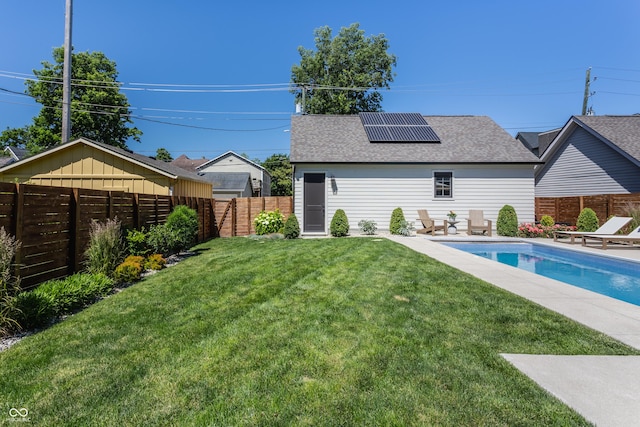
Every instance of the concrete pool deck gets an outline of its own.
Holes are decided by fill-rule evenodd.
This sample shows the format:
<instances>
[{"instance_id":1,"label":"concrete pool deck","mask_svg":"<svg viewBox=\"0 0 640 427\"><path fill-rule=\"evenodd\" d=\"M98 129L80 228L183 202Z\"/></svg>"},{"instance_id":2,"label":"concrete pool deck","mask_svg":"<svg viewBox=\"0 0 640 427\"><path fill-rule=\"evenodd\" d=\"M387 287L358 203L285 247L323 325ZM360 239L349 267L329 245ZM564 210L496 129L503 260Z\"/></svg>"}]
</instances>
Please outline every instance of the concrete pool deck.
<instances>
[{"instance_id":1,"label":"concrete pool deck","mask_svg":"<svg viewBox=\"0 0 640 427\"><path fill-rule=\"evenodd\" d=\"M439 244L443 241L518 241L522 239L507 239L500 237L467 236L463 234L452 236L384 236L394 241L529 300L612 337L640 351L640 307L529 272ZM550 393L574 409L589 421L599 426L638 426L640 418L640 356L579 356L503 354L504 358ZM554 242L550 239L525 239L528 241L607 256L640 261L640 247L610 247L604 250L591 246L584 247L579 243L571 245L565 241Z\"/></svg>"}]
</instances>

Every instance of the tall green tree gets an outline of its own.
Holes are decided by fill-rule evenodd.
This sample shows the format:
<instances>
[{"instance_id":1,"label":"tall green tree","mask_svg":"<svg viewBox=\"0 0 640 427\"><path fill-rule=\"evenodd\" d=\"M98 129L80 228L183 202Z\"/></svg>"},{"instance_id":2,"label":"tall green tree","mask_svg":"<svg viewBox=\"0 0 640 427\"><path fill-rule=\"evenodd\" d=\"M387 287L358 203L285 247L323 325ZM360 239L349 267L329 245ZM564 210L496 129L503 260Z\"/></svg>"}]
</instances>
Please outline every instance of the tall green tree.
<instances>
[{"instance_id":1,"label":"tall green tree","mask_svg":"<svg viewBox=\"0 0 640 427\"><path fill-rule=\"evenodd\" d=\"M122 148L127 148L127 140L131 138L139 143L142 132L131 125L129 104L125 95L120 92L117 76L116 64L100 52L81 52L72 54L71 123L71 139L82 137ZM42 70L34 70L35 79L26 81L25 93L32 97L43 106L38 116L33 118L33 123L21 129L7 129L0 134L0 143L4 145L22 146L35 153L61 143L62 123L62 110L64 49L60 47L53 50L54 64L44 60Z\"/></svg>"},{"instance_id":2,"label":"tall green tree","mask_svg":"<svg viewBox=\"0 0 640 427\"><path fill-rule=\"evenodd\" d=\"M290 196L293 194L292 189L292 175L293 171L288 154L273 154L265 159L262 165L271 174L271 196Z\"/></svg>"},{"instance_id":3,"label":"tall green tree","mask_svg":"<svg viewBox=\"0 0 640 427\"><path fill-rule=\"evenodd\" d=\"M168 150L164 148L158 148L156 152L156 157L155 155L156 160L160 160L166 162L170 162L174 159L173 158Z\"/></svg>"},{"instance_id":4,"label":"tall green tree","mask_svg":"<svg viewBox=\"0 0 640 427\"><path fill-rule=\"evenodd\" d=\"M297 49L301 57L300 63L292 66L291 79L298 89L294 90L296 103L302 104L305 113L316 114L355 114L359 112L370 112L381 111L382 95L378 89L388 88L394 77L393 68L396 64L396 56L387 52L389 44L384 34L366 37L357 22L348 27L343 27L336 37L332 38L332 29L326 26L315 29L315 51L301 46Z\"/></svg>"}]
</instances>

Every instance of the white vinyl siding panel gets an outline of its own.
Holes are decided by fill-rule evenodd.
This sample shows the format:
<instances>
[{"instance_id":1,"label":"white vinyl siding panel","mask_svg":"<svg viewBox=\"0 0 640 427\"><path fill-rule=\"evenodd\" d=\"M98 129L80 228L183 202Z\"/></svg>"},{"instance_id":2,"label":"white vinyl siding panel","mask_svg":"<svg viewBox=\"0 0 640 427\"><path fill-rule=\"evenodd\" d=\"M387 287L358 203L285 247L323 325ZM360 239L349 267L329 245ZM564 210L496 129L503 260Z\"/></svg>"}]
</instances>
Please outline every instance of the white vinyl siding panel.
<instances>
[{"instance_id":1,"label":"white vinyl siding panel","mask_svg":"<svg viewBox=\"0 0 640 427\"><path fill-rule=\"evenodd\" d=\"M640 192L640 169L621 154L605 143L581 128L577 128L543 167L537 175L535 191L537 197L552 197L609 194L622 194Z\"/></svg>"},{"instance_id":2,"label":"white vinyl siding panel","mask_svg":"<svg viewBox=\"0 0 640 427\"><path fill-rule=\"evenodd\" d=\"M457 211L460 220L466 219L469 209L483 209L486 218L496 221L499 210L507 203L515 208L520 222L534 221L534 183L532 165L517 166L485 165L481 166L439 165L435 167L427 165L296 165L294 185L295 213L303 221L303 173L318 172L326 173L326 222L328 231L331 219L337 209L343 209L347 215L352 233L358 233L357 223L363 219L374 220L380 230L388 230L391 213L397 206L402 208L406 219L418 227L417 209L427 209L432 217L444 219L449 210ZM442 199L433 197L433 171L449 170L453 173L453 198ZM337 190L335 194L331 186L334 178ZM461 223L462 230L466 227L466 223Z\"/></svg>"}]
</instances>

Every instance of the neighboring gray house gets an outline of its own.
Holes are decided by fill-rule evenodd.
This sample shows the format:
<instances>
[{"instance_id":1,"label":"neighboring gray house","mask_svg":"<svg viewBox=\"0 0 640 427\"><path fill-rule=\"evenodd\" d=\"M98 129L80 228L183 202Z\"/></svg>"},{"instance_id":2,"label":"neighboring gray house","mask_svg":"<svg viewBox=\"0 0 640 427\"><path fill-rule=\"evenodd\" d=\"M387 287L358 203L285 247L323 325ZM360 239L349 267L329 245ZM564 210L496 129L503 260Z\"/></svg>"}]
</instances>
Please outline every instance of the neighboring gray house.
<instances>
[{"instance_id":1,"label":"neighboring gray house","mask_svg":"<svg viewBox=\"0 0 640 427\"><path fill-rule=\"evenodd\" d=\"M640 114L630 116L572 116L553 140L546 150L542 151L541 159L545 163L535 168L535 197L551 197L612 194L640 193Z\"/></svg>"},{"instance_id":2,"label":"neighboring gray house","mask_svg":"<svg viewBox=\"0 0 640 427\"><path fill-rule=\"evenodd\" d=\"M198 174L204 179L212 183L213 189L213 197L219 199L229 199L241 197L252 197L252 192L253 192L250 173L246 172L202 172Z\"/></svg>"},{"instance_id":3,"label":"neighboring gray house","mask_svg":"<svg viewBox=\"0 0 640 427\"><path fill-rule=\"evenodd\" d=\"M543 152L550 144L560 131L560 128L543 132L520 132L516 135L516 139L519 141L534 154L539 157L541 152Z\"/></svg>"},{"instance_id":4,"label":"neighboring gray house","mask_svg":"<svg viewBox=\"0 0 640 427\"><path fill-rule=\"evenodd\" d=\"M487 116L422 116L417 113L361 113L357 115L307 115L293 116L291 126L291 162L294 168L294 209L304 233L328 234L330 221L337 209L346 211L352 232L357 232L357 224L361 219L375 220L379 229L388 229L392 210L401 206L407 220L416 222L418 209L427 209L432 217L444 219L451 209L462 219L466 218L469 209L483 209L486 218L496 221L499 210L506 204L514 206L520 222L534 221L534 167L540 160ZM458 226L466 229L466 223L462 220Z\"/></svg>"},{"instance_id":5,"label":"neighboring gray house","mask_svg":"<svg viewBox=\"0 0 640 427\"><path fill-rule=\"evenodd\" d=\"M26 149L10 146L6 146L0 158L0 167L3 167L18 161L28 156L28 152Z\"/></svg>"},{"instance_id":6,"label":"neighboring gray house","mask_svg":"<svg viewBox=\"0 0 640 427\"><path fill-rule=\"evenodd\" d=\"M271 177L268 171L262 166L231 151L229 151L221 155L202 164L196 168L199 174L204 174L212 172L218 173L239 172L249 173L251 177L252 193L248 197L265 197L271 195ZM216 189L214 185L214 194Z\"/></svg>"}]
</instances>

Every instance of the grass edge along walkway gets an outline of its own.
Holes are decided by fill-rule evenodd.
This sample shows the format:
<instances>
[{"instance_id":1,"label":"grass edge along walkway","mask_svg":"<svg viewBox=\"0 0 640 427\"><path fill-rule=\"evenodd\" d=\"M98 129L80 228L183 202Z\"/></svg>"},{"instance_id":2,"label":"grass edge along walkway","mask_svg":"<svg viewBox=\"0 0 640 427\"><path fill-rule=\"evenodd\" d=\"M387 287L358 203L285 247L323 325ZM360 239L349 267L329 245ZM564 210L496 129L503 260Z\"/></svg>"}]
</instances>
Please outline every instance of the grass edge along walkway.
<instances>
[{"instance_id":1,"label":"grass edge along walkway","mask_svg":"<svg viewBox=\"0 0 640 427\"><path fill-rule=\"evenodd\" d=\"M11 407L28 409L31 422L44 425L549 425L589 425L586 421L499 357L500 353L558 354L639 354L630 348L554 313L386 239L257 240L235 238L213 240L197 247L198 254L92 306L45 331L28 337L0 355L0 423Z\"/></svg>"}]
</instances>

